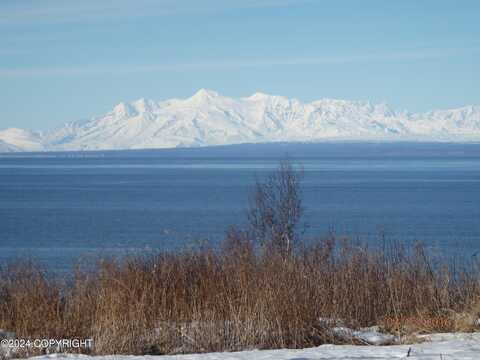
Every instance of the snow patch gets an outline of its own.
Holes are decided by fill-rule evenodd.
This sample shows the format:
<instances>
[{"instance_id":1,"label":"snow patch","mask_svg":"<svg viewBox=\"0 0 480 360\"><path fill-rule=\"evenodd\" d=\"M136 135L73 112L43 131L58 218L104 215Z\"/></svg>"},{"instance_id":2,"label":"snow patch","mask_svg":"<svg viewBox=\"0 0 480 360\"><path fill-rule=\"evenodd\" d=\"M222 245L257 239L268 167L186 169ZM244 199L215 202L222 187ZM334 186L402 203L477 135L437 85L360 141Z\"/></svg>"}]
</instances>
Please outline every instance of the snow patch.
<instances>
[{"instance_id":1,"label":"snow patch","mask_svg":"<svg viewBox=\"0 0 480 360\"><path fill-rule=\"evenodd\" d=\"M82 355L72 355L55 354L36 357L32 359L39 360L56 359L60 358L90 360L155 360L232 360L339 360L343 359L368 360L379 360L406 359L408 354L412 360L472 360L480 358L480 333L468 334L439 334L425 336L426 342L420 344L406 345L376 346L336 345L324 345L314 348L295 350L290 349L235 352L231 353L214 353L166 356L100 356L90 357Z\"/></svg>"}]
</instances>

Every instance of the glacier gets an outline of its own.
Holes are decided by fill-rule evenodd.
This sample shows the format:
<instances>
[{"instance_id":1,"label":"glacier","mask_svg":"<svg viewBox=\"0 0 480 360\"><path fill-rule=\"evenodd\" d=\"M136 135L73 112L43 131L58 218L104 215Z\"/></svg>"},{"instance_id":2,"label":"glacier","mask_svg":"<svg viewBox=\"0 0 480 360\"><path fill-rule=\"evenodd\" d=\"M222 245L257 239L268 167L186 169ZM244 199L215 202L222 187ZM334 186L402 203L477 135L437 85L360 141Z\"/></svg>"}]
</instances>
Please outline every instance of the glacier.
<instances>
[{"instance_id":1,"label":"glacier","mask_svg":"<svg viewBox=\"0 0 480 360\"><path fill-rule=\"evenodd\" d=\"M132 102L121 102L106 114L89 119L70 122L50 131L35 131L13 128L0 131L0 152L33 151L61 151L147 149L225 145L247 143L292 142L358 141L425 141L480 142L480 106L467 106L455 109L413 113L406 111L396 111L386 104L373 104L369 102L331 99L324 99L308 102L258 92L248 97L234 98L223 96L214 91L202 89L187 99L171 99L157 102L143 98Z\"/></svg>"}]
</instances>

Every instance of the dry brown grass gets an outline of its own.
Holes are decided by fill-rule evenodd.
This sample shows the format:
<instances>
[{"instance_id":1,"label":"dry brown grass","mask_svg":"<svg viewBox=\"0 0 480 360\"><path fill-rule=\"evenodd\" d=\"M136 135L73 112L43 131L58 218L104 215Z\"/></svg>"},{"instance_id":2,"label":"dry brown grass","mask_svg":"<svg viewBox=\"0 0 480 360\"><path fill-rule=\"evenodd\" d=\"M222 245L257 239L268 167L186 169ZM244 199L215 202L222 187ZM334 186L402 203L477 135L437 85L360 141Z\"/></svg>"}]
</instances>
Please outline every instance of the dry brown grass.
<instances>
[{"instance_id":1,"label":"dry brown grass","mask_svg":"<svg viewBox=\"0 0 480 360\"><path fill-rule=\"evenodd\" d=\"M129 257L117 260L100 261L95 269L77 271L72 281L60 281L45 274L32 264L18 264L2 269L0 281L0 328L15 332L18 338L94 338L96 354L123 353L137 354L235 350L250 348L308 347L331 341L319 318L341 319L351 327L381 324L388 330L403 333L459 330L460 314L474 314L480 294L480 286L477 272L453 270L446 266L433 265L419 246L409 253L398 247L388 253L343 240L339 242L333 237L299 249L289 256L256 250L244 232L231 231L220 250L206 249L181 253ZM469 320L463 319L463 330Z\"/></svg>"}]
</instances>

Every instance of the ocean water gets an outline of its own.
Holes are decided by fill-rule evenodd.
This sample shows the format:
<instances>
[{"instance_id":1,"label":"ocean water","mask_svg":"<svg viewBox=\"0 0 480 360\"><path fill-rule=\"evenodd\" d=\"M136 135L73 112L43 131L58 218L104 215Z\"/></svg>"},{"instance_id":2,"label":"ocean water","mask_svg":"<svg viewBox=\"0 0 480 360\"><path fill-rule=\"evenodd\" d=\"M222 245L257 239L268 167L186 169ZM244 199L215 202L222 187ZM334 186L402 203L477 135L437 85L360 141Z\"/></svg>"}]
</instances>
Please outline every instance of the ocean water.
<instances>
[{"instance_id":1,"label":"ocean water","mask_svg":"<svg viewBox=\"0 0 480 360\"><path fill-rule=\"evenodd\" d=\"M217 243L231 224L243 225L250 192L255 181L275 169L279 161L287 157L303 167L303 189L306 237L320 237L332 230L338 234L361 239L378 239L383 236L409 244L418 240L439 252L447 254L458 253L468 258L480 250L480 145L424 144L347 144L281 145L249 145L209 149L174 150L0 155L0 264L19 257L35 258L49 268L64 270L90 255L107 256L124 253L179 249L197 245L202 242Z\"/></svg>"}]
</instances>

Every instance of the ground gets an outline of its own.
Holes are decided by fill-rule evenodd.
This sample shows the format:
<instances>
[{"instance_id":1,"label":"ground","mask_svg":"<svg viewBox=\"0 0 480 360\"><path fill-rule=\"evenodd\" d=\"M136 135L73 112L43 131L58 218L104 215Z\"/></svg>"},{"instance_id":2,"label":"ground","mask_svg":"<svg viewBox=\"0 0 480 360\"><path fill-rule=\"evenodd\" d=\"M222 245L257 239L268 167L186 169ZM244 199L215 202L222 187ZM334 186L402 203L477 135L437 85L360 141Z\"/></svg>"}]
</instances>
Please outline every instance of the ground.
<instances>
[{"instance_id":1,"label":"ground","mask_svg":"<svg viewBox=\"0 0 480 360\"><path fill-rule=\"evenodd\" d=\"M295 350L259 350L229 353L215 353L167 356L101 356L93 357L74 355L65 355L55 354L37 357L32 359L43 360L55 358L66 358L70 360L78 359L85 360L174 360L318 360L366 360L401 359L406 358L410 348L410 359L415 360L480 360L480 333L474 334L441 334L429 335L426 342L412 345L376 346L330 345L325 345L314 348Z\"/></svg>"}]
</instances>

